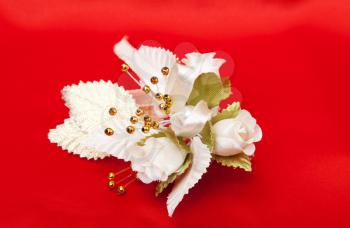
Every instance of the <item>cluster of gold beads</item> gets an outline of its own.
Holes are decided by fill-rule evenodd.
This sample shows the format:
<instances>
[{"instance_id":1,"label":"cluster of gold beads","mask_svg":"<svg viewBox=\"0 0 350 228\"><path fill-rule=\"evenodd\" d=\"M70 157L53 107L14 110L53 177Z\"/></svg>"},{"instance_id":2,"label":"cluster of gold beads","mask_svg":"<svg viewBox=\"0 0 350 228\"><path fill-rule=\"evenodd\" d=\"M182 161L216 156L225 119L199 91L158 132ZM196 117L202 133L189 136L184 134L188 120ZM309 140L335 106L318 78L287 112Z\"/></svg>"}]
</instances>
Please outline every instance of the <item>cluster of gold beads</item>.
<instances>
[{"instance_id":1,"label":"cluster of gold beads","mask_svg":"<svg viewBox=\"0 0 350 228\"><path fill-rule=\"evenodd\" d=\"M133 124L128 126L126 129L127 133L132 134L135 132L136 128L135 126L133 126L133 125L139 123L137 122L142 122L143 119L143 126L141 127L141 131L144 133L149 133L151 129L151 128L156 129L160 128L159 127L159 125L158 121L152 120L152 119L149 115L145 115L144 110L140 108L138 108L135 113L135 115L130 117L130 123Z\"/></svg>"},{"instance_id":2,"label":"cluster of gold beads","mask_svg":"<svg viewBox=\"0 0 350 228\"><path fill-rule=\"evenodd\" d=\"M131 167L127 167L123 169L118 171L119 172L109 172L108 177L108 187L112 190L116 189L118 194L122 195L122 194L126 193L127 187L129 185L137 179L134 173L130 173ZM119 176L124 173L128 173L123 177ZM131 180L129 179L132 178Z\"/></svg>"},{"instance_id":3,"label":"cluster of gold beads","mask_svg":"<svg viewBox=\"0 0 350 228\"><path fill-rule=\"evenodd\" d=\"M171 97L167 94L166 94L164 95L163 95L162 99L164 102L160 104L159 105L160 110L164 112L166 114L170 114L172 105L173 105L173 101Z\"/></svg>"},{"instance_id":4,"label":"cluster of gold beads","mask_svg":"<svg viewBox=\"0 0 350 228\"><path fill-rule=\"evenodd\" d=\"M116 185L116 183L114 179L116 175L114 172L110 172L108 175L109 182L108 183L108 187L111 189L115 189ZM119 185L117 188L117 193L121 195L125 193L126 189L123 185Z\"/></svg>"},{"instance_id":5,"label":"cluster of gold beads","mask_svg":"<svg viewBox=\"0 0 350 228\"><path fill-rule=\"evenodd\" d=\"M170 114L171 112L171 108L173 104L172 98L167 94L164 94L164 95L158 92L154 94L152 94L157 101L163 101L163 103L159 104L159 106L160 110L164 112L166 114ZM164 76L168 76L170 71L168 67L162 67L161 70L162 75ZM154 85L157 85L159 81L158 77L154 76L153 75L150 79L150 83ZM145 85L143 88L143 91L147 94L149 94L151 92L152 92L150 87L149 85ZM147 130L147 129L148 128L144 129Z\"/></svg>"}]
</instances>

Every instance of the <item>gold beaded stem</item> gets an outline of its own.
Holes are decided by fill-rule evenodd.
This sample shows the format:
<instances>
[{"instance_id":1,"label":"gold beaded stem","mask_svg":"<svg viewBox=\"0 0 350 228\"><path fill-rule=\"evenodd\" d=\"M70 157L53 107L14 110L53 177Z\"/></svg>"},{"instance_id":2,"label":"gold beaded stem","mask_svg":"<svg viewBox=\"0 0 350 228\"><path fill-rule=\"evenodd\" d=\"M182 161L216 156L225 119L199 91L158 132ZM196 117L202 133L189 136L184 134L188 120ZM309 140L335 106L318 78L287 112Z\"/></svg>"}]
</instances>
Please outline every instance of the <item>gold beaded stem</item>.
<instances>
[{"instance_id":1,"label":"gold beaded stem","mask_svg":"<svg viewBox=\"0 0 350 228\"><path fill-rule=\"evenodd\" d=\"M132 183L136 180L138 179L136 178L135 178L131 180L124 185L124 187L126 187Z\"/></svg>"},{"instance_id":2,"label":"gold beaded stem","mask_svg":"<svg viewBox=\"0 0 350 228\"><path fill-rule=\"evenodd\" d=\"M115 173L113 172L109 172L108 177L109 180L111 180L115 178Z\"/></svg>"},{"instance_id":3,"label":"gold beaded stem","mask_svg":"<svg viewBox=\"0 0 350 228\"><path fill-rule=\"evenodd\" d=\"M123 185L119 185L121 186L118 186L117 190L119 195L121 195L125 194L126 190L126 189Z\"/></svg>"},{"instance_id":4,"label":"gold beaded stem","mask_svg":"<svg viewBox=\"0 0 350 228\"><path fill-rule=\"evenodd\" d=\"M129 70L129 66L128 65L124 63L123 65L122 63L122 71L126 73L134 82L140 86L141 89L142 87L142 86L139 82L128 70Z\"/></svg>"},{"instance_id":5,"label":"gold beaded stem","mask_svg":"<svg viewBox=\"0 0 350 228\"><path fill-rule=\"evenodd\" d=\"M128 71L126 71L127 75L129 75L130 79L131 77L133 81L140 86L141 89L142 87L142 86L136 78Z\"/></svg>"},{"instance_id":6,"label":"gold beaded stem","mask_svg":"<svg viewBox=\"0 0 350 228\"><path fill-rule=\"evenodd\" d=\"M131 167L127 167L115 173L115 175L118 175L122 173L131 169Z\"/></svg>"},{"instance_id":7,"label":"gold beaded stem","mask_svg":"<svg viewBox=\"0 0 350 228\"><path fill-rule=\"evenodd\" d=\"M108 179L112 180L113 179L118 175L122 173L131 169L131 167L126 167L128 168L125 168L117 172L109 172L108 177Z\"/></svg>"},{"instance_id":8,"label":"gold beaded stem","mask_svg":"<svg viewBox=\"0 0 350 228\"><path fill-rule=\"evenodd\" d=\"M134 174L128 174L128 175L122 178L116 182L114 183L118 184L126 180Z\"/></svg>"},{"instance_id":9,"label":"gold beaded stem","mask_svg":"<svg viewBox=\"0 0 350 228\"><path fill-rule=\"evenodd\" d=\"M136 177L134 178L126 183L127 184L121 185L120 184L117 188L118 194L121 195L122 195L126 192L127 186L134 182L134 181L138 179Z\"/></svg>"},{"instance_id":10,"label":"gold beaded stem","mask_svg":"<svg viewBox=\"0 0 350 228\"><path fill-rule=\"evenodd\" d=\"M137 115L135 116L140 116L144 115L144 110L140 108L137 109L135 114Z\"/></svg>"},{"instance_id":11,"label":"gold beaded stem","mask_svg":"<svg viewBox=\"0 0 350 228\"><path fill-rule=\"evenodd\" d=\"M111 190L112 189L114 188L116 183L114 182L116 181L111 180L108 182L108 186Z\"/></svg>"}]
</instances>

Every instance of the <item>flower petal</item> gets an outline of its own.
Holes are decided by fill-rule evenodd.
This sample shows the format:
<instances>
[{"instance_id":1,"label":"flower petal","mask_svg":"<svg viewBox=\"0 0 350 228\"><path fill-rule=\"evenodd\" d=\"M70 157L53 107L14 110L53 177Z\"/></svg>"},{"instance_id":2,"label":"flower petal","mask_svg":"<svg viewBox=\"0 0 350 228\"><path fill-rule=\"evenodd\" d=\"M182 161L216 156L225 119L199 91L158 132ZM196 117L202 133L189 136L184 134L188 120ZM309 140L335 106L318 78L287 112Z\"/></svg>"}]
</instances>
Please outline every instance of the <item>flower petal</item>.
<instances>
[{"instance_id":1,"label":"flower petal","mask_svg":"<svg viewBox=\"0 0 350 228\"><path fill-rule=\"evenodd\" d=\"M192 137L198 134L203 128L205 124L211 117L211 116L215 110L210 110L207 105L205 101L199 101L196 106L186 106L183 110L172 115L170 120L171 124L171 128L172 128L176 135L181 136L188 137Z\"/></svg>"},{"instance_id":2,"label":"flower petal","mask_svg":"<svg viewBox=\"0 0 350 228\"><path fill-rule=\"evenodd\" d=\"M176 62L176 57L171 51L158 47L151 47L142 45L138 50L131 46L125 37L114 46L114 51L117 56L129 65L132 70L136 73L143 83L149 85L153 91L156 91L161 93L165 93L165 88L169 77L163 77L161 71L162 67L168 67L170 70L170 74ZM151 76L157 76L159 80L157 86L149 83Z\"/></svg>"},{"instance_id":3,"label":"flower petal","mask_svg":"<svg viewBox=\"0 0 350 228\"><path fill-rule=\"evenodd\" d=\"M219 69L226 60L222 59L214 58L215 53L206 53L202 54L197 52L186 54L186 58L181 60L186 64L184 65L180 64L176 64L176 69L175 67L173 74L169 78L166 89L166 93L171 95L174 99L174 103L172 107L172 111L176 112L180 111L185 105L187 100L191 93L193 86L194 82L199 75L203 73L207 73L212 72L219 75Z\"/></svg>"},{"instance_id":4,"label":"flower petal","mask_svg":"<svg viewBox=\"0 0 350 228\"><path fill-rule=\"evenodd\" d=\"M243 153L249 156L252 156L254 154L255 150L255 146L252 142L252 144L250 144L244 148L243 149Z\"/></svg>"},{"instance_id":5,"label":"flower petal","mask_svg":"<svg viewBox=\"0 0 350 228\"><path fill-rule=\"evenodd\" d=\"M204 173L206 173L208 167L209 167L211 159L211 155L210 151L206 145L202 143L199 137L194 137L191 144L191 150L193 153L193 162L189 171L183 175L183 179L182 177L178 183L177 181L173 188L172 192L168 195L167 206L169 216L172 216L173 213L178 204L181 202L185 194L187 194L192 187L199 181Z\"/></svg>"}]
</instances>

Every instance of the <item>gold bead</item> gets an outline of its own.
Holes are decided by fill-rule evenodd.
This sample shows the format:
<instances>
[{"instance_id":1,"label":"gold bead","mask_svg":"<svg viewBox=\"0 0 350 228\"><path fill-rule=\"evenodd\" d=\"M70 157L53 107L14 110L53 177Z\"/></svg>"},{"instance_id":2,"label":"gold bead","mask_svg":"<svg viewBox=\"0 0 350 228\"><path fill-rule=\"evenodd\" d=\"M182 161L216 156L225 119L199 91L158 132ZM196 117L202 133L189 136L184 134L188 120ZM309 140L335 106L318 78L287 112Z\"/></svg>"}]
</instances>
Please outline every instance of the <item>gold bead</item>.
<instances>
[{"instance_id":1,"label":"gold bead","mask_svg":"<svg viewBox=\"0 0 350 228\"><path fill-rule=\"evenodd\" d=\"M121 195L124 194L126 192L126 188L125 187L121 185L122 186L118 186L117 190L119 192L117 193Z\"/></svg>"},{"instance_id":2,"label":"gold bead","mask_svg":"<svg viewBox=\"0 0 350 228\"><path fill-rule=\"evenodd\" d=\"M136 115L138 116L142 116L144 113L144 111L140 108L139 107L136 111Z\"/></svg>"},{"instance_id":3,"label":"gold bead","mask_svg":"<svg viewBox=\"0 0 350 228\"><path fill-rule=\"evenodd\" d=\"M110 172L108 175L108 179L112 180L113 179L115 178L115 173L114 172Z\"/></svg>"},{"instance_id":4,"label":"gold bead","mask_svg":"<svg viewBox=\"0 0 350 228\"><path fill-rule=\"evenodd\" d=\"M158 100L162 100L162 94L160 93L156 93L155 96L156 99Z\"/></svg>"},{"instance_id":5,"label":"gold bead","mask_svg":"<svg viewBox=\"0 0 350 228\"><path fill-rule=\"evenodd\" d=\"M127 133L132 134L135 132L135 127L133 126L128 126L126 129Z\"/></svg>"},{"instance_id":6,"label":"gold bead","mask_svg":"<svg viewBox=\"0 0 350 228\"><path fill-rule=\"evenodd\" d=\"M115 181L111 180L108 182L108 186L111 190L112 189L115 187Z\"/></svg>"},{"instance_id":7,"label":"gold bead","mask_svg":"<svg viewBox=\"0 0 350 228\"><path fill-rule=\"evenodd\" d=\"M148 133L150 131L150 127L148 126L143 126L141 129L143 133Z\"/></svg>"},{"instance_id":8,"label":"gold bead","mask_svg":"<svg viewBox=\"0 0 350 228\"><path fill-rule=\"evenodd\" d=\"M151 125L153 129L158 129L159 127L159 122L157 121L152 121Z\"/></svg>"},{"instance_id":9,"label":"gold bead","mask_svg":"<svg viewBox=\"0 0 350 228\"><path fill-rule=\"evenodd\" d=\"M112 116L116 115L117 113L117 109L115 107L111 107L109 110L109 114Z\"/></svg>"},{"instance_id":10,"label":"gold bead","mask_svg":"<svg viewBox=\"0 0 350 228\"><path fill-rule=\"evenodd\" d=\"M152 76L150 80L152 84L157 84L158 82L158 78L155 76L153 76L153 78Z\"/></svg>"},{"instance_id":11,"label":"gold bead","mask_svg":"<svg viewBox=\"0 0 350 228\"><path fill-rule=\"evenodd\" d=\"M151 127L152 123L153 122L144 122L144 126Z\"/></svg>"},{"instance_id":12,"label":"gold bead","mask_svg":"<svg viewBox=\"0 0 350 228\"><path fill-rule=\"evenodd\" d=\"M121 71L125 72L129 70L129 66L127 64L123 63L121 66Z\"/></svg>"},{"instance_id":13,"label":"gold bead","mask_svg":"<svg viewBox=\"0 0 350 228\"><path fill-rule=\"evenodd\" d=\"M160 105L159 103L159 107L161 110L165 110L168 106L164 103L161 103Z\"/></svg>"},{"instance_id":14,"label":"gold bead","mask_svg":"<svg viewBox=\"0 0 350 228\"><path fill-rule=\"evenodd\" d=\"M130 117L130 121L132 124L136 124L138 121L139 120L137 116L132 116Z\"/></svg>"},{"instance_id":15,"label":"gold bead","mask_svg":"<svg viewBox=\"0 0 350 228\"><path fill-rule=\"evenodd\" d=\"M105 131L104 131L106 135L110 136L114 134L114 132L112 128L106 128Z\"/></svg>"},{"instance_id":16,"label":"gold bead","mask_svg":"<svg viewBox=\"0 0 350 228\"><path fill-rule=\"evenodd\" d=\"M164 110L167 115L169 115L171 113L171 109L169 108L168 108Z\"/></svg>"},{"instance_id":17,"label":"gold bead","mask_svg":"<svg viewBox=\"0 0 350 228\"><path fill-rule=\"evenodd\" d=\"M147 85L146 84L143 88L143 91L147 94L151 91L150 87Z\"/></svg>"},{"instance_id":18,"label":"gold bead","mask_svg":"<svg viewBox=\"0 0 350 228\"><path fill-rule=\"evenodd\" d=\"M165 101L168 106L172 106L173 102L172 98L169 98Z\"/></svg>"},{"instance_id":19,"label":"gold bead","mask_svg":"<svg viewBox=\"0 0 350 228\"><path fill-rule=\"evenodd\" d=\"M144 122L151 122L152 120L150 116L149 115L145 115L144 118Z\"/></svg>"},{"instance_id":20,"label":"gold bead","mask_svg":"<svg viewBox=\"0 0 350 228\"><path fill-rule=\"evenodd\" d=\"M165 76L167 76L169 73L169 68L168 67L164 67L161 69L161 73Z\"/></svg>"},{"instance_id":21,"label":"gold bead","mask_svg":"<svg viewBox=\"0 0 350 228\"><path fill-rule=\"evenodd\" d=\"M166 94L163 95L163 100L166 101L169 99L170 99L170 95Z\"/></svg>"}]
</instances>

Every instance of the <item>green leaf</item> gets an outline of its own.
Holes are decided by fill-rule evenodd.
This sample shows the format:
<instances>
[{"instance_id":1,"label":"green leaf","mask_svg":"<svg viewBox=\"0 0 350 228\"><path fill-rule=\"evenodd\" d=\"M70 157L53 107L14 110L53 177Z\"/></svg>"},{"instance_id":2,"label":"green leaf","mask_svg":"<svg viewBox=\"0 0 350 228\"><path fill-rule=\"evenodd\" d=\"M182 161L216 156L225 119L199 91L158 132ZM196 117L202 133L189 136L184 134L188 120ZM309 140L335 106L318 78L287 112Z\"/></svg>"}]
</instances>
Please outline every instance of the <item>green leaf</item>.
<instances>
[{"instance_id":1,"label":"green leaf","mask_svg":"<svg viewBox=\"0 0 350 228\"><path fill-rule=\"evenodd\" d=\"M175 143L181 150L187 152L185 153L190 153L190 147L183 141L182 137L177 137L173 131L169 128L154 134L148 136L142 139L138 142L137 141L137 145L142 146L144 146L146 142L149 138L154 138L167 137Z\"/></svg>"},{"instance_id":2,"label":"green leaf","mask_svg":"<svg viewBox=\"0 0 350 228\"><path fill-rule=\"evenodd\" d=\"M248 172L252 171L250 157L242 153L239 154L231 156L225 156L213 155L212 157L215 161L224 166L236 168L240 168Z\"/></svg>"},{"instance_id":3,"label":"green leaf","mask_svg":"<svg viewBox=\"0 0 350 228\"><path fill-rule=\"evenodd\" d=\"M209 121L208 121L200 133L202 142L203 143L207 145L210 151L212 151L214 147L215 140L214 135L214 133L212 129L212 123Z\"/></svg>"},{"instance_id":4,"label":"green leaf","mask_svg":"<svg viewBox=\"0 0 350 228\"><path fill-rule=\"evenodd\" d=\"M169 176L167 180L159 183L158 184L156 187L155 195L157 196L165 190L169 185L175 181L177 177L181 176L190 166L192 162L192 153L188 153L186 157L183 164L182 165L177 171Z\"/></svg>"},{"instance_id":5,"label":"green leaf","mask_svg":"<svg viewBox=\"0 0 350 228\"><path fill-rule=\"evenodd\" d=\"M220 101L227 98L231 93L230 81L227 79L222 79L214 73L202 73L195 81L192 90L186 104L195 106L198 102L202 100L206 101L209 108L212 108L219 105Z\"/></svg>"},{"instance_id":6,"label":"green leaf","mask_svg":"<svg viewBox=\"0 0 350 228\"><path fill-rule=\"evenodd\" d=\"M237 116L241 109L240 108L240 103L238 102L234 102L225 109L223 110L211 119L212 124L214 124L221 120L225 119L234 118Z\"/></svg>"},{"instance_id":7,"label":"green leaf","mask_svg":"<svg viewBox=\"0 0 350 228\"><path fill-rule=\"evenodd\" d=\"M231 94L231 82L229 78L222 78L223 88L223 93L224 93L226 97L224 98L222 99L224 99L228 98Z\"/></svg>"}]
</instances>

